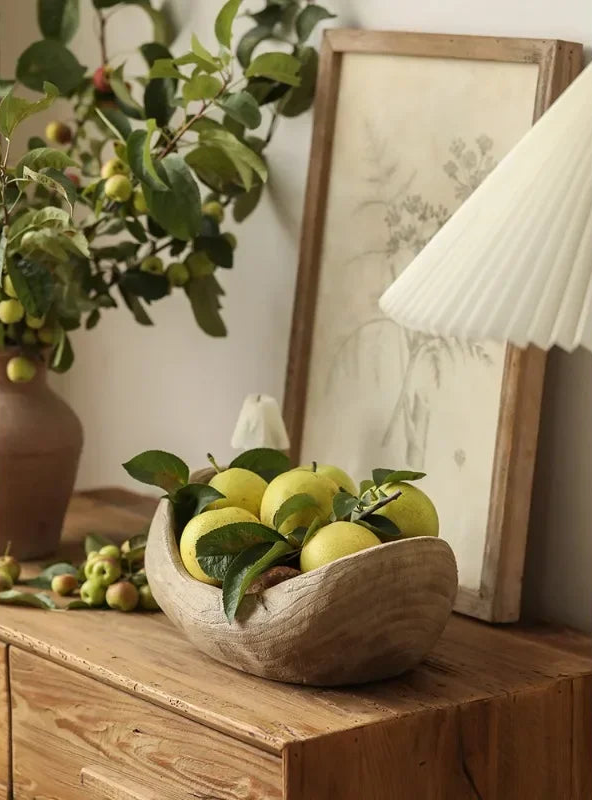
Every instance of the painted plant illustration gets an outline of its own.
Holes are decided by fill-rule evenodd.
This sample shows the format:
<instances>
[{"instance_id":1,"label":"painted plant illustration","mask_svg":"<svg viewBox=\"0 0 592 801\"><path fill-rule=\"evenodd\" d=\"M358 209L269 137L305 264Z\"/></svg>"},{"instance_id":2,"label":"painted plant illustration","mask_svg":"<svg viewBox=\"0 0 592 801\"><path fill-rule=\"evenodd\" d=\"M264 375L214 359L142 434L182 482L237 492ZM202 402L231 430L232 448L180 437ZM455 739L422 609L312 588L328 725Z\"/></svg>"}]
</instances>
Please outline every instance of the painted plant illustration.
<instances>
[{"instance_id":1,"label":"painted plant illustration","mask_svg":"<svg viewBox=\"0 0 592 801\"><path fill-rule=\"evenodd\" d=\"M477 359L489 366L493 361L481 344L427 335L405 329L380 314L360 323L343 337L336 350L329 374L330 383L337 369L356 369L366 355L363 350L372 347L361 335L371 328L379 336L383 336L385 327L395 330L403 372L382 437L381 447L387 447L394 441L404 443L406 463L416 469L423 469L430 421L430 407L428 393L416 380L418 368L428 365L433 385L440 389L445 362L454 363L458 360ZM384 281L379 282L378 290L372 298L374 309L382 292L405 268L445 223L454 210L432 202L413 190L416 171L402 177L399 165L386 162L392 156L389 140L378 140L371 128L367 126L368 153L366 158L371 196L357 205L356 213L373 208L382 210L385 228L383 244L377 248L357 253L349 263L373 259L378 261L384 271ZM470 147L461 139L454 139L449 147L450 158L442 167L454 187L454 195L461 204L497 164L492 155L493 141L487 136L481 134ZM457 466L461 469L465 461L454 456Z\"/></svg>"}]
</instances>

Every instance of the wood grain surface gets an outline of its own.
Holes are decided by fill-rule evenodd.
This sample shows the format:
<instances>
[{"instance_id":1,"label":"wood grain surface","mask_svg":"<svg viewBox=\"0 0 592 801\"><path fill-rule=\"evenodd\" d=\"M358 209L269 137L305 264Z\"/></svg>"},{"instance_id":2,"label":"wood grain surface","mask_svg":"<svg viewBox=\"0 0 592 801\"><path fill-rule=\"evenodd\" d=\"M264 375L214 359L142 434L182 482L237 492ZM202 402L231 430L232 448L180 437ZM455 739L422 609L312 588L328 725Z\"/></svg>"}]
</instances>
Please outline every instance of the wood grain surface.
<instances>
[{"instance_id":1,"label":"wood grain surface","mask_svg":"<svg viewBox=\"0 0 592 801\"><path fill-rule=\"evenodd\" d=\"M168 617L200 651L230 666L258 676L291 683L330 686L359 683L393 677L417 665L435 645L450 615L457 591L456 563L450 547L442 540L432 537L413 538L379 545L348 556L270 588L263 593L246 596L232 624L225 617L221 589L195 580L184 569L175 537L172 505L167 500L160 502L149 533L145 563L147 576L156 600Z\"/></svg>"},{"instance_id":2,"label":"wood grain surface","mask_svg":"<svg viewBox=\"0 0 592 801\"><path fill-rule=\"evenodd\" d=\"M114 798L127 798L126 787L134 787L138 780L149 798L278 798L281 794L282 760L252 746L233 739L88 678L73 674L62 667L45 663L38 657L13 648L10 657L13 727L14 792L15 798L80 798L85 774L89 767L96 781L103 771L103 786L111 781Z\"/></svg>"},{"instance_id":3,"label":"wood grain surface","mask_svg":"<svg viewBox=\"0 0 592 801\"><path fill-rule=\"evenodd\" d=\"M9 694L8 671L8 648L0 642L0 798L6 799L11 797L10 746L10 711Z\"/></svg>"},{"instance_id":4,"label":"wood grain surface","mask_svg":"<svg viewBox=\"0 0 592 801\"><path fill-rule=\"evenodd\" d=\"M352 53L363 53L537 64L539 68L532 115L535 122L583 68L582 44L557 40L453 35L405 32L334 29L325 32L321 50L313 132L301 236L299 265L292 324L283 411L292 446L292 459L298 464L306 411L307 385L316 310L337 103L343 56ZM503 373L482 577L478 590L460 586L455 610L482 619L503 622L515 621L519 617L522 580L546 354L535 348L524 350L508 346Z\"/></svg>"}]
</instances>

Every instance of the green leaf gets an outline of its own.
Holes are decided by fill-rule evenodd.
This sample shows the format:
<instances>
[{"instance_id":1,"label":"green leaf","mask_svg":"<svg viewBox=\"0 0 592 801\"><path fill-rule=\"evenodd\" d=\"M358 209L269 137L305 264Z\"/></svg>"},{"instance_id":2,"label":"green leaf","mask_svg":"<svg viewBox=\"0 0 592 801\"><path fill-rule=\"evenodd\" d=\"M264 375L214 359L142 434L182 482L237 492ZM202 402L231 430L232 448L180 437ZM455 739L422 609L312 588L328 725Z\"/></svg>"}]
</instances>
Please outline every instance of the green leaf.
<instances>
[{"instance_id":1,"label":"green leaf","mask_svg":"<svg viewBox=\"0 0 592 801\"><path fill-rule=\"evenodd\" d=\"M156 191L169 191L169 186L157 172L152 156L151 143L152 136L157 129L155 119L148 119L146 123L146 130L137 129L130 134L127 141L127 157L130 168L135 176L145 185Z\"/></svg>"},{"instance_id":2,"label":"green leaf","mask_svg":"<svg viewBox=\"0 0 592 801\"><path fill-rule=\"evenodd\" d=\"M39 27L44 37L50 39L55 39L65 44L72 38L78 28L79 22L79 0L37 0L37 14Z\"/></svg>"},{"instance_id":3,"label":"green leaf","mask_svg":"<svg viewBox=\"0 0 592 801\"><path fill-rule=\"evenodd\" d=\"M144 194L151 217L170 234L177 239L186 241L192 239L199 234L201 217L201 202L199 188L189 168L181 156L171 153L164 157L159 163L158 174L162 181L167 183L171 188L167 191L155 191L148 184L144 184Z\"/></svg>"},{"instance_id":4,"label":"green leaf","mask_svg":"<svg viewBox=\"0 0 592 801\"><path fill-rule=\"evenodd\" d=\"M240 454L230 463L229 467L238 467L249 470L259 475L266 480L270 481L274 478L282 473L287 472L291 468L289 457L282 451L269 448L254 448L246 451Z\"/></svg>"},{"instance_id":5,"label":"green leaf","mask_svg":"<svg viewBox=\"0 0 592 801\"><path fill-rule=\"evenodd\" d=\"M228 332L219 312L221 307L219 296L224 294L219 284L212 274L192 278L185 286L186 293L190 301L195 320L202 330L209 335L215 337L224 337Z\"/></svg>"},{"instance_id":6,"label":"green leaf","mask_svg":"<svg viewBox=\"0 0 592 801\"><path fill-rule=\"evenodd\" d=\"M326 524L326 521L322 520L319 516L316 516L310 524L303 537L301 547L304 547L322 526Z\"/></svg>"},{"instance_id":7,"label":"green leaf","mask_svg":"<svg viewBox=\"0 0 592 801\"><path fill-rule=\"evenodd\" d=\"M120 65L117 69L113 70L109 78L110 85L115 95L122 105L127 115L137 119L144 119L144 110L133 97L123 77L123 65Z\"/></svg>"},{"instance_id":8,"label":"green leaf","mask_svg":"<svg viewBox=\"0 0 592 801\"><path fill-rule=\"evenodd\" d=\"M138 219L134 218L130 219L125 219L125 226L128 231L138 242L143 244L147 242L148 240L144 227Z\"/></svg>"},{"instance_id":9,"label":"green leaf","mask_svg":"<svg viewBox=\"0 0 592 801\"><path fill-rule=\"evenodd\" d=\"M195 246L196 250L204 249L208 257L214 264L226 269L230 269L233 267L234 251L231 245L222 235L217 236L200 236L195 241Z\"/></svg>"},{"instance_id":10,"label":"green leaf","mask_svg":"<svg viewBox=\"0 0 592 801\"><path fill-rule=\"evenodd\" d=\"M267 168L263 159L229 132L221 129L205 129L200 132L200 144L215 146L221 148L235 166L247 191L254 185L253 173L256 173L264 183L267 179ZM190 153L187 158L190 159Z\"/></svg>"},{"instance_id":11,"label":"green leaf","mask_svg":"<svg viewBox=\"0 0 592 801\"><path fill-rule=\"evenodd\" d=\"M49 309L53 298L54 283L49 271L44 267L33 262L23 261L18 262L11 260L8 265L8 273L11 279L18 297L25 309L26 313L34 317L43 317Z\"/></svg>"},{"instance_id":12,"label":"green leaf","mask_svg":"<svg viewBox=\"0 0 592 801\"><path fill-rule=\"evenodd\" d=\"M15 81L11 79L0 79L0 99L4 98L15 86Z\"/></svg>"},{"instance_id":13,"label":"green leaf","mask_svg":"<svg viewBox=\"0 0 592 801\"><path fill-rule=\"evenodd\" d=\"M208 485L196 483L191 483L181 488L172 496L171 500L173 504L175 519L175 530L181 533L189 520L203 511L208 505L214 501L225 497L223 494Z\"/></svg>"},{"instance_id":14,"label":"green leaf","mask_svg":"<svg viewBox=\"0 0 592 801\"><path fill-rule=\"evenodd\" d=\"M29 586L37 587L41 589L50 589L52 580L56 576L67 574L77 576L79 570L70 563L60 562L51 565L42 570L36 577L29 579L20 581L20 583Z\"/></svg>"},{"instance_id":15,"label":"green leaf","mask_svg":"<svg viewBox=\"0 0 592 801\"><path fill-rule=\"evenodd\" d=\"M219 580L223 580L227 569L236 555L247 548L262 542L279 542L286 543L284 539L276 532L260 523L244 522L228 524L212 531L199 538L196 543L196 554L199 564L206 574Z\"/></svg>"},{"instance_id":16,"label":"green leaf","mask_svg":"<svg viewBox=\"0 0 592 801\"><path fill-rule=\"evenodd\" d=\"M139 454L123 465L127 473L133 478L143 483L160 487L168 493L173 493L187 484L189 477L189 468L182 460L170 453L159 450L150 450Z\"/></svg>"},{"instance_id":17,"label":"green leaf","mask_svg":"<svg viewBox=\"0 0 592 801\"><path fill-rule=\"evenodd\" d=\"M19 81L28 88L38 91L46 91L44 84L49 82L56 86L62 95L69 95L78 87L84 76L86 68L81 65L71 51L59 42L51 39L44 39L30 45L19 57L16 66L16 75Z\"/></svg>"},{"instance_id":18,"label":"green leaf","mask_svg":"<svg viewBox=\"0 0 592 801\"><path fill-rule=\"evenodd\" d=\"M172 60L172 56L167 47L158 42L151 42L140 45L140 49L141 53L150 68L154 65L157 60ZM169 76L151 76L154 77L171 77Z\"/></svg>"},{"instance_id":19,"label":"green leaf","mask_svg":"<svg viewBox=\"0 0 592 801\"><path fill-rule=\"evenodd\" d=\"M359 503L359 499L344 491L341 491L333 497L333 512L336 520L342 520L349 519L352 513Z\"/></svg>"},{"instance_id":20,"label":"green leaf","mask_svg":"<svg viewBox=\"0 0 592 801\"><path fill-rule=\"evenodd\" d=\"M202 182L215 191L223 193L232 187L240 185L240 177L231 159L218 147L201 145L190 151L186 156L186 161L191 167Z\"/></svg>"},{"instance_id":21,"label":"green leaf","mask_svg":"<svg viewBox=\"0 0 592 801\"><path fill-rule=\"evenodd\" d=\"M300 76L301 80L300 86L291 88L287 94L281 99L278 105L278 109L283 116L291 118L297 116L310 108L314 100L318 69L318 53L313 47L306 47L301 49L299 56L301 63Z\"/></svg>"},{"instance_id":22,"label":"green leaf","mask_svg":"<svg viewBox=\"0 0 592 801\"><path fill-rule=\"evenodd\" d=\"M169 285L166 276L162 275L157 275L145 272L138 269L127 269L120 279L120 286L124 286L128 291L150 303L152 301L160 299L169 294Z\"/></svg>"},{"instance_id":23,"label":"green leaf","mask_svg":"<svg viewBox=\"0 0 592 801\"><path fill-rule=\"evenodd\" d=\"M361 519L355 519L352 521L359 525L363 525L370 530L383 542L397 541L403 538L399 528L389 519L381 515L373 514Z\"/></svg>"},{"instance_id":24,"label":"green leaf","mask_svg":"<svg viewBox=\"0 0 592 801\"><path fill-rule=\"evenodd\" d=\"M250 584L262 573L278 561L293 551L292 547L287 542L276 542L272 544L268 543L256 544L244 550L234 558L226 572L222 589L224 610L229 623L233 622L236 612Z\"/></svg>"},{"instance_id":25,"label":"green leaf","mask_svg":"<svg viewBox=\"0 0 592 801\"><path fill-rule=\"evenodd\" d=\"M191 44L192 54L197 58L197 62L205 71L210 72L217 71L221 65L220 60L213 56L199 41L196 35L192 33ZM177 59L175 63L179 64L181 60Z\"/></svg>"},{"instance_id":26,"label":"green leaf","mask_svg":"<svg viewBox=\"0 0 592 801\"><path fill-rule=\"evenodd\" d=\"M372 479L365 479L360 483L359 492L359 496L361 497L367 493L370 489L376 486Z\"/></svg>"},{"instance_id":27,"label":"green leaf","mask_svg":"<svg viewBox=\"0 0 592 801\"><path fill-rule=\"evenodd\" d=\"M258 25L245 33L240 40L236 50L236 54L239 62L244 69L248 66L251 60L254 49L262 42L271 37L272 33L271 28L265 25Z\"/></svg>"},{"instance_id":28,"label":"green leaf","mask_svg":"<svg viewBox=\"0 0 592 801\"><path fill-rule=\"evenodd\" d=\"M95 107L95 111L104 124L108 127L118 140L126 142L132 131L131 126L127 117L120 109L103 107L102 109Z\"/></svg>"},{"instance_id":29,"label":"green leaf","mask_svg":"<svg viewBox=\"0 0 592 801\"><path fill-rule=\"evenodd\" d=\"M140 324L146 326L152 326L153 322L142 305L139 299L128 291L123 286L119 285L119 290L126 305L133 315L135 320Z\"/></svg>"},{"instance_id":30,"label":"green leaf","mask_svg":"<svg viewBox=\"0 0 592 801\"><path fill-rule=\"evenodd\" d=\"M242 222L255 210L262 196L263 186L262 182L256 182L250 190L239 195L235 200L233 206L233 217L236 222Z\"/></svg>"},{"instance_id":31,"label":"green leaf","mask_svg":"<svg viewBox=\"0 0 592 801\"><path fill-rule=\"evenodd\" d=\"M251 94L245 91L241 91L227 96L218 101L217 105L224 110L227 115L241 124L250 129L256 129L261 123L262 118L258 104Z\"/></svg>"},{"instance_id":32,"label":"green leaf","mask_svg":"<svg viewBox=\"0 0 592 801\"><path fill-rule=\"evenodd\" d=\"M51 369L56 372L60 373L64 373L72 366L74 359L74 353L69 338L63 330L61 330L59 339L53 353L51 364Z\"/></svg>"},{"instance_id":33,"label":"green leaf","mask_svg":"<svg viewBox=\"0 0 592 801\"><path fill-rule=\"evenodd\" d=\"M224 47L229 49L231 45L232 35L232 27L240 5L242 0L228 0L224 5L218 14L215 21L215 32L218 42Z\"/></svg>"},{"instance_id":34,"label":"green leaf","mask_svg":"<svg viewBox=\"0 0 592 801\"><path fill-rule=\"evenodd\" d=\"M43 89L45 96L39 100L31 102L22 98L16 97L12 94L12 88L3 98L0 104L0 131L5 137L10 138L15 128L25 119L50 107L58 96L59 92L58 87L47 82L43 84Z\"/></svg>"},{"instance_id":35,"label":"green leaf","mask_svg":"<svg viewBox=\"0 0 592 801\"><path fill-rule=\"evenodd\" d=\"M19 161L15 171L18 178L22 177L24 167L26 166L35 171L50 167L59 170L61 170L69 166L77 166L77 163L64 152L59 150L47 147L41 147L28 151Z\"/></svg>"},{"instance_id":36,"label":"green leaf","mask_svg":"<svg viewBox=\"0 0 592 801\"><path fill-rule=\"evenodd\" d=\"M89 533L85 538L84 544L85 554L87 555L94 551L99 551L103 547L107 545L112 545L115 543L108 538L98 533Z\"/></svg>"},{"instance_id":37,"label":"green leaf","mask_svg":"<svg viewBox=\"0 0 592 801\"><path fill-rule=\"evenodd\" d=\"M68 192L61 182L57 180L52 175L40 173L25 166L23 169L23 176L25 179L33 181L51 192L55 192L66 200L72 213L72 205Z\"/></svg>"},{"instance_id":38,"label":"green leaf","mask_svg":"<svg viewBox=\"0 0 592 801\"><path fill-rule=\"evenodd\" d=\"M278 529L294 514L304 509L313 508L318 508L318 502L310 495L306 493L300 493L290 497L279 507L274 516L273 523L275 528Z\"/></svg>"},{"instance_id":39,"label":"green leaf","mask_svg":"<svg viewBox=\"0 0 592 801\"><path fill-rule=\"evenodd\" d=\"M267 52L259 55L251 62L245 72L245 77L265 77L286 84L293 86L297 86L301 83L298 75L301 65L297 58L288 54L277 52Z\"/></svg>"},{"instance_id":40,"label":"green leaf","mask_svg":"<svg viewBox=\"0 0 592 801\"><path fill-rule=\"evenodd\" d=\"M178 80L185 80L185 76L174 65L172 58L160 58L155 60L150 69L149 75L150 79L167 78Z\"/></svg>"},{"instance_id":41,"label":"green leaf","mask_svg":"<svg viewBox=\"0 0 592 801\"><path fill-rule=\"evenodd\" d=\"M316 5L307 5L298 15L295 24L296 32L301 43L305 42L319 22L326 19L335 18L336 16L323 7Z\"/></svg>"},{"instance_id":42,"label":"green leaf","mask_svg":"<svg viewBox=\"0 0 592 801\"><path fill-rule=\"evenodd\" d=\"M186 102L201 100L208 100L217 96L222 89L223 84L216 76L200 74L194 72L190 80L186 82L183 88L183 97Z\"/></svg>"},{"instance_id":43,"label":"green leaf","mask_svg":"<svg viewBox=\"0 0 592 801\"><path fill-rule=\"evenodd\" d=\"M91 609L91 606L80 599L76 598L68 602L63 609L68 610Z\"/></svg>"},{"instance_id":44,"label":"green leaf","mask_svg":"<svg viewBox=\"0 0 592 801\"><path fill-rule=\"evenodd\" d=\"M0 604L33 607L44 609L56 609L57 607L53 599L43 593L28 593L12 589L0 593Z\"/></svg>"},{"instance_id":45,"label":"green leaf","mask_svg":"<svg viewBox=\"0 0 592 801\"><path fill-rule=\"evenodd\" d=\"M415 481L424 477L427 473L407 470L394 470L377 468L372 473L374 485L378 487L385 484L398 483L402 481Z\"/></svg>"},{"instance_id":46,"label":"green leaf","mask_svg":"<svg viewBox=\"0 0 592 801\"><path fill-rule=\"evenodd\" d=\"M129 5L136 5L143 9L150 18L153 26L153 35L155 42L165 45L171 44L175 37L175 31L171 22L170 16L167 12L167 3L163 4L160 10L153 8L151 0L123 0Z\"/></svg>"},{"instance_id":47,"label":"green leaf","mask_svg":"<svg viewBox=\"0 0 592 801\"><path fill-rule=\"evenodd\" d=\"M149 81L145 89L144 96L144 108L146 117L154 118L158 126L165 127L168 123L175 109L173 103L175 90L173 81L169 79L155 79Z\"/></svg>"},{"instance_id":48,"label":"green leaf","mask_svg":"<svg viewBox=\"0 0 592 801\"><path fill-rule=\"evenodd\" d=\"M86 320L85 326L86 330L92 330L99 322L101 318L101 314L98 309L94 309L88 316Z\"/></svg>"}]
</instances>

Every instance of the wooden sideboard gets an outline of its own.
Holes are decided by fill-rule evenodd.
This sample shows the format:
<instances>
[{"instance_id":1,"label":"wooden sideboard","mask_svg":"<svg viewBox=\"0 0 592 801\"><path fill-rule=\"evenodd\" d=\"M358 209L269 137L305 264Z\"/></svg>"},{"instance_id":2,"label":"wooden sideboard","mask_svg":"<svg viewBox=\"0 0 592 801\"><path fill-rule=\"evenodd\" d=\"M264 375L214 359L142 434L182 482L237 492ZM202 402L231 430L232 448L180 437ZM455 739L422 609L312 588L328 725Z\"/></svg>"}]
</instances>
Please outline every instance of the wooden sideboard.
<instances>
[{"instance_id":1,"label":"wooden sideboard","mask_svg":"<svg viewBox=\"0 0 592 801\"><path fill-rule=\"evenodd\" d=\"M274 683L234 671L199 654L160 614L77 611L48 612L30 608L0 606L0 797L29 798L581 798L592 798L592 645L590 637L549 628L518 626L496 627L454 616L433 652L421 667L395 680L342 689L317 689ZM83 534L95 530L122 539L143 527L155 502L116 489L77 496L72 502L60 556L80 559Z\"/></svg>"}]
</instances>

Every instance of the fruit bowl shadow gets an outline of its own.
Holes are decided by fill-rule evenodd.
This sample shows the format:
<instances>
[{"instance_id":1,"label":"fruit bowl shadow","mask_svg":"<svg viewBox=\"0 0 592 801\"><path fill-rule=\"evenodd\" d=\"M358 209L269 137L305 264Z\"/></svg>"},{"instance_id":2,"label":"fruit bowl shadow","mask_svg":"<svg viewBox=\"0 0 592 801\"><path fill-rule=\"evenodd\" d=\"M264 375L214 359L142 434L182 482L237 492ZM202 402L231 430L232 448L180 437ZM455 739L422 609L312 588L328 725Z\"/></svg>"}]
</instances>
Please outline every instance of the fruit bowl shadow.
<instances>
[{"instance_id":1,"label":"fruit bowl shadow","mask_svg":"<svg viewBox=\"0 0 592 801\"><path fill-rule=\"evenodd\" d=\"M435 645L450 615L457 591L457 572L454 554L447 543L437 538L423 537L388 543L344 557L322 567L269 588L259 594L245 596L234 622L229 624L224 614L221 589L193 579L183 567L175 536L171 503L162 499L151 524L144 564L153 595L166 615L199 650L218 661L248 673L283 682L321 686L353 684L393 677L417 665Z\"/></svg>"}]
</instances>

